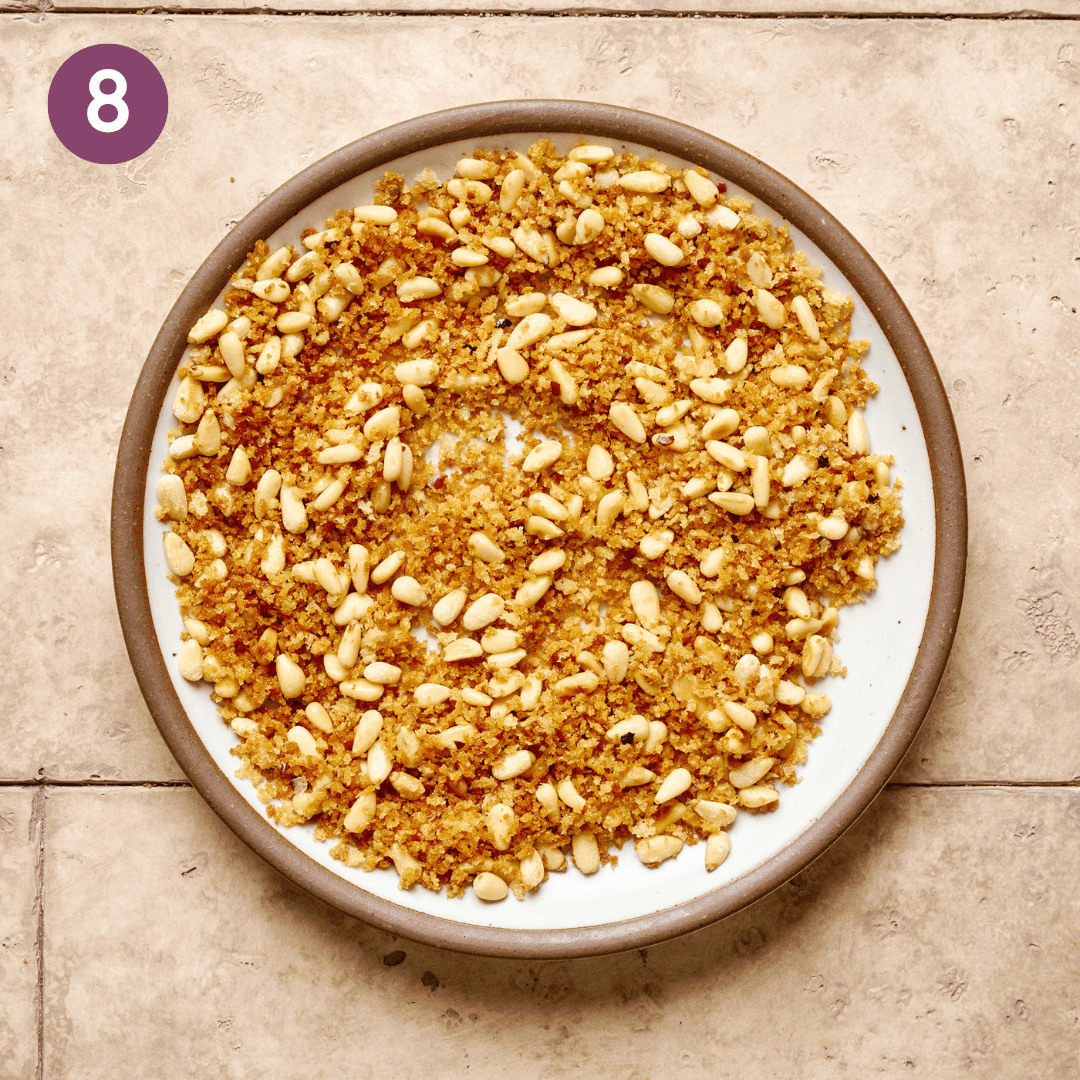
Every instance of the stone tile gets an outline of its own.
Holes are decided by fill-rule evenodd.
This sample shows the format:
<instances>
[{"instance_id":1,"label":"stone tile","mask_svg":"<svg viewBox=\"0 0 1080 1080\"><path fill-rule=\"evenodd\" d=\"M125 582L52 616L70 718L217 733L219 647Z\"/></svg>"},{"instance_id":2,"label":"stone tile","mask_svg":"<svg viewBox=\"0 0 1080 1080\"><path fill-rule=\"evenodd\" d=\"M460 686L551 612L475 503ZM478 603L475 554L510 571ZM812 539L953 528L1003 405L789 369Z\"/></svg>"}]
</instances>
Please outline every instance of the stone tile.
<instances>
[{"instance_id":1,"label":"stone tile","mask_svg":"<svg viewBox=\"0 0 1080 1080\"><path fill-rule=\"evenodd\" d=\"M894 281L928 340L953 402L970 479L971 551L968 597L955 654L937 702L901 776L921 780L1066 780L1080 774L1080 716L1076 714L1080 548L1075 529L1077 451L1072 403L1078 387L1074 225L1079 209L1075 128L1080 61L1074 23L1050 21L383 18L38 15L1 17L0 93L11 103L13 136L0 149L0 212L78 271L92 266L64 296L64 319L42 320L35 309L0 326L3 351L0 476L6 503L22 509L0 521L0 587L11 600L0 617L0 643L18 679L0 714L9 749L0 772L12 777L156 779L178 775L142 705L119 638L108 577L108 493L118 432L139 365L179 288L234 221L294 172L355 137L414 115L479 100L533 97L586 97L658 112L713 132L762 158L808 190L852 230ZM36 101L61 61L88 41L121 40L155 58L171 91L171 118L158 145L133 164L102 168L77 161L56 142ZM0 286L9 297L50 295L52 263L17 253L0 265ZM1054 741L1015 737L1037 721L1035 709L1055 715ZM1025 453L1033 430L1052 432L1033 467ZM1037 527L1020 528L1016 511L1037 509ZM444 61L420 69L408 61L429 54ZM34 699L35 725L23 722L24 701Z\"/></svg>"},{"instance_id":2,"label":"stone tile","mask_svg":"<svg viewBox=\"0 0 1080 1080\"><path fill-rule=\"evenodd\" d=\"M577 1073L643 1079L650 1076L795 1075L815 1080L843 1075L1062 1078L1080 1075L1080 949L1077 945L1080 799L1074 790L936 789L890 788L846 836L799 878L740 914L685 939L629 954L592 960L533 963L468 957L400 941L326 909L277 877L234 839L190 789L51 790L48 808L44 1077L143 1077L147 1058L177 1063L183 1074L246 1078L264 1069L321 1076L464 1079L496 1071L530 1080Z\"/></svg>"},{"instance_id":3,"label":"stone tile","mask_svg":"<svg viewBox=\"0 0 1080 1080\"><path fill-rule=\"evenodd\" d=\"M6 787L0 789L0 911L0 1046L4 1047L0 1065L0 1080L23 1080L34 1075L38 1054L38 919L37 896L38 862L41 845L41 802L35 803L35 790Z\"/></svg>"}]
</instances>

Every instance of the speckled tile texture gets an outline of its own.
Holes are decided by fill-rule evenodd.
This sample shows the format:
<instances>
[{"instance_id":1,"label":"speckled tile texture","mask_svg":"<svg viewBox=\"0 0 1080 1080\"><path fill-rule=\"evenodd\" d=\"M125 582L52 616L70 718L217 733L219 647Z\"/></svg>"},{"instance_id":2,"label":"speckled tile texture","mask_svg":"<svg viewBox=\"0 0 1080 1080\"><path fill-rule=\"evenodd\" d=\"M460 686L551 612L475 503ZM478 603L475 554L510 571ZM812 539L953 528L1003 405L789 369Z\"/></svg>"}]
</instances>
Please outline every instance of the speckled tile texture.
<instances>
[{"instance_id":1,"label":"speckled tile texture","mask_svg":"<svg viewBox=\"0 0 1080 1080\"><path fill-rule=\"evenodd\" d=\"M264 1070L355 1078L491 1076L491 1062L519 1077L725 1075L1075 1077L1080 1046L1077 884L1080 817L1080 541L1078 537L1080 240L1080 23L1070 19L505 18L33 13L0 15L0 215L9 241L0 268L0 654L0 973L0 1078L144 1077L147 1060L170 1063L171 1075L248 1077ZM954 408L970 490L969 584L955 649L937 700L893 787L837 846L797 880L742 914L686 940L607 960L535 964L469 959L391 939L320 906L261 866L188 788L159 787L183 780L147 713L128 663L113 602L108 549L110 488L120 427L143 358L180 288L234 222L300 168L361 135L422 113L477 101L531 97L593 99L661 113L724 137L784 173L836 214L887 272L928 340ZM170 91L170 119L157 145L128 165L92 166L68 154L51 133L44 104L51 75L75 50L101 41L128 44L154 59ZM37 908L44 899L44 1012L38 1010ZM962 16L1000 13L990 0L942 8ZM929 12L930 5L898 3L858 9Z\"/></svg>"}]
</instances>

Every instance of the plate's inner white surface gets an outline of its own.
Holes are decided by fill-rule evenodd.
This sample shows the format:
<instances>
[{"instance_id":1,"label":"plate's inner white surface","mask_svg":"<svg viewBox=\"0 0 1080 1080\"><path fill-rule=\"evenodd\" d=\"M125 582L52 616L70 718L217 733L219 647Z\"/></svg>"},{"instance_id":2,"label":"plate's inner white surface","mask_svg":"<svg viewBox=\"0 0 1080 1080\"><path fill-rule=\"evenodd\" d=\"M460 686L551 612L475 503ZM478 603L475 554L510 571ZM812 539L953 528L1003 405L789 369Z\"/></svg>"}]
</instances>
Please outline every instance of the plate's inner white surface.
<instances>
[{"instance_id":1,"label":"plate's inner white surface","mask_svg":"<svg viewBox=\"0 0 1080 1080\"><path fill-rule=\"evenodd\" d=\"M522 929L540 929L598 925L648 915L699 897L749 872L781 852L831 806L857 775L890 721L916 657L928 611L935 559L934 506L929 459L915 404L902 371L883 333L857 298L850 336L872 342L864 365L881 389L865 410L873 452L894 454L893 476L903 481L904 525L901 551L878 563L878 589L866 603L842 609L836 649L849 670L846 679L830 678L819 686L832 696L833 709L821 722L823 734L810 745L799 785L780 788L779 809L764 815L742 811L730 829L731 853L723 865L710 874L704 870L704 845L685 847L679 856L656 869L646 869L626 844L617 863L588 878L573 868L553 875L520 903L511 896L499 905L484 904L471 893L454 901L418 886L403 892L393 869L367 874L329 858L330 844L315 843L312 826L280 830L300 850L341 878L403 907L472 925ZM265 811L249 783L234 778L238 760L228 752L239 741L218 715L207 684L192 685L177 675L175 659L183 627L160 541L164 529L154 516L159 465L168 453L168 431L177 427L168 393L152 446L145 501L145 559L151 607L160 643L179 698L210 754L252 807L265 818ZM397 160L339 186L266 239L272 250L285 243L298 244L301 229L317 227L337 209L371 202L373 184L390 167L410 180L428 166L443 180L453 175L456 160L476 148L525 150L539 135L521 134L444 145ZM853 287L814 243L792 228L794 244L823 269L825 285L854 295ZM676 166L680 160L631 144L608 142ZM557 134L550 139L564 154L581 139ZM755 212L779 225L781 217L755 198ZM728 193L750 196L728 183Z\"/></svg>"}]
</instances>

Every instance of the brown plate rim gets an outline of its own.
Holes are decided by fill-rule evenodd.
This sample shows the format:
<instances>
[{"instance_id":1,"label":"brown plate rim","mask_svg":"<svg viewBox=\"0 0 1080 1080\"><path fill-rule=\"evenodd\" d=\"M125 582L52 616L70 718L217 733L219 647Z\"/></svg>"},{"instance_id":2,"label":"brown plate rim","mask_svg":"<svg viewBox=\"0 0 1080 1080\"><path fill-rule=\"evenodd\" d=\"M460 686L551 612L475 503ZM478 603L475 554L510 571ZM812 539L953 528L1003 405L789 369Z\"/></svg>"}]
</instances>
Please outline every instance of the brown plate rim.
<instances>
[{"instance_id":1,"label":"brown plate rim","mask_svg":"<svg viewBox=\"0 0 1080 1080\"><path fill-rule=\"evenodd\" d=\"M135 388L119 444L112 497L111 548L115 594L126 646L140 688L165 742L195 788L236 835L289 880L330 905L375 927L426 944L468 953L525 959L582 957L638 949L697 930L738 911L780 886L822 854L867 808L895 771L919 730L942 677L958 623L966 568L967 530L965 482L958 436L944 388L926 343L901 298L869 254L832 215L788 179L731 144L676 121L617 106L577 101L540 100L484 103L430 114L369 134L318 161L281 186L238 223L191 278L166 319L151 348ZM464 924L401 907L339 877L297 849L244 800L231 779L218 768L190 722L174 690L153 626L143 558L143 508L153 433L191 325L207 309L257 240L265 238L315 199L357 175L405 155L446 143L526 132L566 133L636 143L702 166L761 199L817 244L845 275L877 321L895 353L911 390L925 435L935 499L935 562L928 614L917 656L900 702L875 749L853 781L821 817L782 851L749 873L698 898L649 915L597 926L536 930L505 929Z\"/></svg>"}]
</instances>

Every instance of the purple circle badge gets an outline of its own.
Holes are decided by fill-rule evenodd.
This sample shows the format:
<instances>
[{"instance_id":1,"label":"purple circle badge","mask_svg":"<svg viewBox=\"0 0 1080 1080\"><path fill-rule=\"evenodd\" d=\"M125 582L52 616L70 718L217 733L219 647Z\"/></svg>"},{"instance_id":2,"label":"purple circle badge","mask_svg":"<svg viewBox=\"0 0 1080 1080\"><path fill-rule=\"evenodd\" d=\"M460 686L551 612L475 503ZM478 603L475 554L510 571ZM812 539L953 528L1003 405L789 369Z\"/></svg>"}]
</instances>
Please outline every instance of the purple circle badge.
<instances>
[{"instance_id":1,"label":"purple circle badge","mask_svg":"<svg viewBox=\"0 0 1080 1080\"><path fill-rule=\"evenodd\" d=\"M55 134L68 150L82 159L99 164L116 164L129 161L147 151L159 137L168 116L168 93L162 76L152 61L136 50L117 44L100 44L81 49L63 63L52 80L48 98L49 119Z\"/></svg>"}]
</instances>

